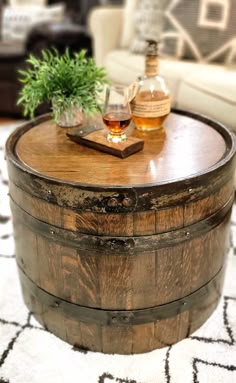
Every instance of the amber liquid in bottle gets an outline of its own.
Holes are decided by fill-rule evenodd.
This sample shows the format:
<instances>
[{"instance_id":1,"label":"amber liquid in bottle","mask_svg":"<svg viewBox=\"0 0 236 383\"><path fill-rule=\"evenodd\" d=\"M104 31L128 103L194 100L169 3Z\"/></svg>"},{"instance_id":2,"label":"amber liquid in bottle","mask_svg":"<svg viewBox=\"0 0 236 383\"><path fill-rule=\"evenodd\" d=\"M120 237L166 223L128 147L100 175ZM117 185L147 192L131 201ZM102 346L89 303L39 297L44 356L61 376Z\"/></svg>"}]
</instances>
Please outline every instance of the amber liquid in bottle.
<instances>
[{"instance_id":1,"label":"amber liquid in bottle","mask_svg":"<svg viewBox=\"0 0 236 383\"><path fill-rule=\"evenodd\" d=\"M162 126L163 123L169 113L166 113L161 116L153 117L149 117L132 115L132 119L136 127L140 130L146 131L150 131L155 130ZM148 91L141 91L136 97L136 102L145 101L155 101L164 100L170 98L163 92L159 91L155 91L151 93Z\"/></svg>"},{"instance_id":2,"label":"amber liquid in bottle","mask_svg":"<svg viewBox=\"0 0 236 383\"><path fill-rule=\"evenodd\" d=\"M116 134L116 135L123 134L124 131L128 126L130 124L131 118L130 114L121 112L109 112L103 116L103 121L111 133Z\"/></svg>"},{"instance_id":3,"label":"amber liquid in bottle","mask_svg":"<svg viewBox=\"0 0 236 383\"><path fill-rule=\"evenodd\" d=\"M131 103L132 119L137 129L143 131L149 131L161 129L163 123L170 112L170 95L163 78L158 75L158 66L157 43L154 41L148 41L148 46L146 58L145 76L139 80L139 86L138 91Z\"/></svg>"}]
</instances>

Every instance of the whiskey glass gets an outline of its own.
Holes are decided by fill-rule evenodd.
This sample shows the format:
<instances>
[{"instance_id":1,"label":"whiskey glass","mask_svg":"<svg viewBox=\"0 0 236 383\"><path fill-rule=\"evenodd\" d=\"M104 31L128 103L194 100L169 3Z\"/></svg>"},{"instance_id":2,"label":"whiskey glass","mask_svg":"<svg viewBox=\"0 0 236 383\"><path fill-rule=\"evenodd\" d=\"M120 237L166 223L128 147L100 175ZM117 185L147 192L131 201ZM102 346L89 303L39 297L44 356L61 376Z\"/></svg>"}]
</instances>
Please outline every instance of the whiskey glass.
<instances>
[{"instance_id":1,"label":"whiskey glass","mask_svg":"<svg viewBox=\"0 0 236 383\"><path fill-rule=\"evenodd\" d=\"M103 112L103 122L108 130L107 138L107 142L118 143L125 141L127 138L125 130L129 125L131 120L131 111L128 99L128 89L124 86L108 86L106 89L105 100Z\"/></svg>"}]
</instances>

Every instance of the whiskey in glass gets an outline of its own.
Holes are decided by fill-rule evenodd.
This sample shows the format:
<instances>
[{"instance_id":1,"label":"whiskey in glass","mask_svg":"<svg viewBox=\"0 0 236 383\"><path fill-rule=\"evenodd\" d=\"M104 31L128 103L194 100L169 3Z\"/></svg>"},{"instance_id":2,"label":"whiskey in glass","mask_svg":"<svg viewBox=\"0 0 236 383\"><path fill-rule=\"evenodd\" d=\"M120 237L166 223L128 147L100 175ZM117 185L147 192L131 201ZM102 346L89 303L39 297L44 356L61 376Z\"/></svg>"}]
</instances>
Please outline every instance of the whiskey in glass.
<instances>
[{"instance_id":1,"label":"whiskey in glass","mask_svg":"<svg viewBox=\"0 0 236 383\"><path fill-rule=\"evenodd\" d=\"M117 143L125 141L127 137L125 133L125 129L129 126L131 119L131 113L130 106L128 101L128 97L127 88L122 86L108 86L106 90L105 102L103 114L103 122L109 131L106 139L110 142Z\"/></svg>"}]
</instances>

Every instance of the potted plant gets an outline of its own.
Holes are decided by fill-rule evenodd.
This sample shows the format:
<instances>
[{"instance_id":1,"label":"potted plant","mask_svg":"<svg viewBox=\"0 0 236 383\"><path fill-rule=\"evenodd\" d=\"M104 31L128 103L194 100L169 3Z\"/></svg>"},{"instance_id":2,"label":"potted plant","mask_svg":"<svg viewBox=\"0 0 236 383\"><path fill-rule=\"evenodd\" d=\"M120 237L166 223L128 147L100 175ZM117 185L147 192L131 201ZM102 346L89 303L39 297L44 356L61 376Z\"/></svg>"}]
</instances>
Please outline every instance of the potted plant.
<instances>
[{"instance_id":1,"label":"potted plant","mask_svg":"<svg viewBox=\"0 0 236 383\"><path fill-rule=\"evenodd\" d=\"M61 126L74 126L81 122L81 114L92 115L100 110L98 93L102 91L104 83L107 83L105 69L97 67L93 58L87 58L85 49L73 54L67 49L64 54L60 55L57 50L43 50L41 58L30 55L27 61L29 67L25 70L20 70L20 80L23 85L18 98L18 105L23 105L23 111L25 116L33 117L38 106L44 102L49 102L52 106L52 114L55 121Z\"/></svg>"}]
</instances>

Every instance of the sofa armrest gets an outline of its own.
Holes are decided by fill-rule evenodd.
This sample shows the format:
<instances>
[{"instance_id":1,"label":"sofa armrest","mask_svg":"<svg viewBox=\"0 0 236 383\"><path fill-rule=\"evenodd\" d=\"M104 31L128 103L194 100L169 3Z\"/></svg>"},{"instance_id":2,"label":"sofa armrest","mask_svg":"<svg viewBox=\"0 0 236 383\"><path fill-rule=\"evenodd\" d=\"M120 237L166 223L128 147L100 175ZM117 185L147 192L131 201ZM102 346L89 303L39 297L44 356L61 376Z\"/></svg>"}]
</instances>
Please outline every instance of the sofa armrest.
<instances>
[{"instance_id":1,"label":"sofa armrest","mask_svg":"<svg viewBox=\"0 0 236 383\"><path fill-rule=\"evenodd\" d=\"M31 30L27 37L25 44L26 52L27 54L32 53L39 56L41 50L50 48L55 47L58 51L62 53L66 48L70 48L73 51L78 51L82 49L86 49L89 56L93 55L92 54L92 46L91 39L90 35L85 27L68 21L64 21L51 23L53 22L40 23L34 26Z\"/></svg>"},{"instance_id":2,"label":"sofa armrest","mask_svg":"<svg viewBox=\"0 0 236 383\"><path fill-rule=\"evenodd\" d=\"M104 66L106 54L110 51L114 49L119 48L122 31L123 11L123 7L102 7L100 8L94 8L91 12L88 19L90 31L93 38L93 50L95 61L98 66Z\"/></svg>"}]
</instances>

